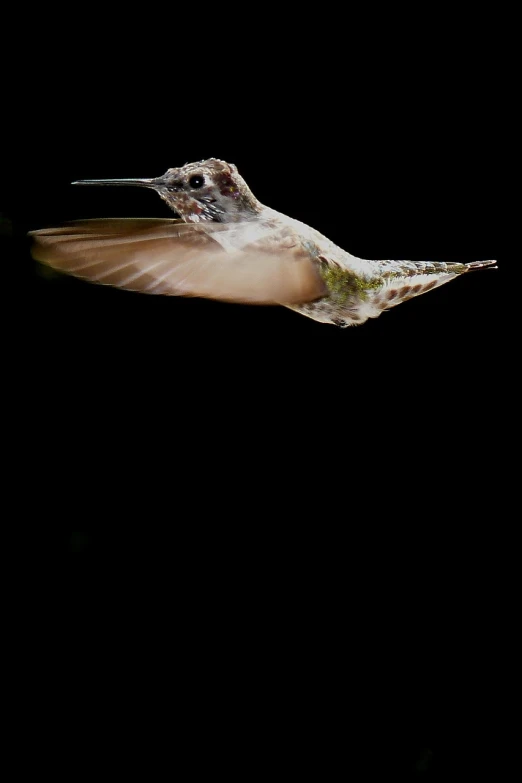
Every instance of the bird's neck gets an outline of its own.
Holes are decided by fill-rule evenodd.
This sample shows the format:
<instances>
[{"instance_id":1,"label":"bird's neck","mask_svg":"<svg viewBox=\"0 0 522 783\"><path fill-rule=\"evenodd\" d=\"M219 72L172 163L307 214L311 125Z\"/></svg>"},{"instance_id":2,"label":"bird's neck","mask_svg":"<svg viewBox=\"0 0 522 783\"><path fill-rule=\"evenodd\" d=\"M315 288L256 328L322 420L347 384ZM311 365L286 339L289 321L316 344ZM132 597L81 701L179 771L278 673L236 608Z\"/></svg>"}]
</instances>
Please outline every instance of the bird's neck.
<instances>
[{"instance_id":1,"label":"bird's neck","mask_svg":"<svg viewBox=\"0 0 522 783\"><path fill-rule=\"evenodd\" d=\"M265 207L259 203L249 190L248 192L220 193L214 198L209 197L198 199L188 195L182 196L178 194L174 197L165 192L159 194L174 213L178 214L185 222L198 222L207 221L223 223L234 223L254 220L263 214Z\"/></svg>"}]
</instances>

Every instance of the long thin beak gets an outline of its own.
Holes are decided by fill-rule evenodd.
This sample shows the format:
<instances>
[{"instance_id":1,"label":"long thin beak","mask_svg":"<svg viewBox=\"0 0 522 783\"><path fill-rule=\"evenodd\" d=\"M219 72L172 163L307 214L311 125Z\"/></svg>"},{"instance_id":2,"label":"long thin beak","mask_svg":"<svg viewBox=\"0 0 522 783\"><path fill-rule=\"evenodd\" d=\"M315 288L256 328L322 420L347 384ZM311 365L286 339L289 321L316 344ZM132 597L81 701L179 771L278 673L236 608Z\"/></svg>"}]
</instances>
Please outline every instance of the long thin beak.
<instances>
[{"instance_id":1,"label":"long thin beak","mask_svg":"<svg viewBox=\"0 0 522 783\"><path fill-rule=\"evenodd\" d=\"M101 185L130 186L137 186L149 188L155 188L158 183L159 185L158 179L118 179L96 180L81 180L72 182L73 185L88 185L97 186Z\"/></svg>"}]
</instances>

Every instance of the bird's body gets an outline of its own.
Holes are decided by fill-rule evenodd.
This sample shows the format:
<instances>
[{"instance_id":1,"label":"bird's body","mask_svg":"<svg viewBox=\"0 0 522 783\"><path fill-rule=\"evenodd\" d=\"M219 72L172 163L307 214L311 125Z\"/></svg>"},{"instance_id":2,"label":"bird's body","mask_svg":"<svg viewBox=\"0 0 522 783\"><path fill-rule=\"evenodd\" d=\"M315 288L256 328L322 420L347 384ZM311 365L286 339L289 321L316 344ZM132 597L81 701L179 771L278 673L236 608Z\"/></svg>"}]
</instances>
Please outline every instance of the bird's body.
<instances>
[{"instance_id":1,"label":"bird's body","mask_svg":"<svg viewBox=\"0 0 522 783\"><path fill-rule=\"evenodd\" d=\"M206 297L230 301L284 305L318 321L343 326L359 324L404 301L441 285L469 270L494 265L494 261L460 263L363 260L349 254L314 229L259 203L233 165L214 159L169 170L161 177L151 180L84 181L77 184L138 185L155 189L181 219L177 220L145 219L116 219L80 221L59 228L33 231L33 257L55 268L89 280L148 293Z\"/></svg>"}]
</instances>

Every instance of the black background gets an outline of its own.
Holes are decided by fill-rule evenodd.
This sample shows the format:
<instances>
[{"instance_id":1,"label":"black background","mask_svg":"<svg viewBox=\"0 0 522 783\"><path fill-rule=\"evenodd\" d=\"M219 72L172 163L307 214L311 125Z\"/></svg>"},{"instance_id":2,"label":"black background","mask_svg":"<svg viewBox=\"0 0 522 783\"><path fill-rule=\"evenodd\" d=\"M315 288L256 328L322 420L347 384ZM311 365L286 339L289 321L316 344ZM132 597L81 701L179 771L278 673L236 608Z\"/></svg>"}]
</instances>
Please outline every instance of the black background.
<instances>
[{"instance_id":1,"label":"black background","mask_svg":"<svg viewBox=\"0 0 522 783\"><path fill-rule=\"evenodd\" d=\"M169 390L172 405L183 408L189 387L236 386L258 377L284 395L287 388L312 401L321 387L325 396L349 400L362 394L474 401L498 393L509 375L498 345L510 346L504 316L514 261L506 252L505 149L500 120L503 98L477 41L466 56L475 58L471 68L449 32L445 34L445 64L429 41L410 39L370 57L362 41L343 48L341 33L330 19L313 40L273 29L271 39L241 40L210 28L173 39L151 41L142 51L133 42L110 48L110 36L92 44L88 36L54 43L33 58L34 67L12 117L1 211L12 223L15 239L2 238L7 251L5 306L14 308L12 340L30 365L43 365L50 380L59 376L81 396L79 374L108 388L124 379L128 385ZM127 189L79 189L69 185L74 179L157 176L170 167L213 156L234 162L260 201L313 226L354 255L366 258L463 261L498 258L499 270L471 274L385 314L357 329L341 330L314 322L282 308L247 307L192 300L151 298L56 278L31 261L24 238L26 230L78 218L121 216L169 216L168 207L152 192ZM383 42L370 37L366 42L371 52Z\"/></svg>"},{"instance_id":2,"label":"black background","mask_svg":"<svg viewBox=\"0 0 522 783\"><path fill-rule=\"evenodd\" d=\"M5 405L5 428L16 436L6 453L15 477L16 514L83 520L141 530L133 534L63 532L30 537L43 557L36 590L51 579L53 558L71 558L70 571L59 570L58 596L71 596L60 622L61 633L75 616L80 642L69 652L74 660L82 648L84 615L112 595L107 624L122 606L131 614L142 585L152 583L152 596L183 595L160 606L165 621L200 594L213 620L230 601L213 604L209 598L227 577L232 596L242 595L234 631L242 631L253 564L261 586L257 607L278 606L277 595L262 592L282 572L283 621L299 610L313 646L342 654L312 672L330 674L330 696L342 678L365 705L358 744L344 719L344 700L332 710L331 746L349 768L353 754L371 770L377 760L404 779L451 769L446 732L453 728L460 764L484 751L467 738L474 682L492 576L491 541L476 534L477 520L501 521L498 426L484 419L510 399L517 356L510 298L516 291L517 260L507 245L512 157L507 149L505 107L513 103L503 79L510 63L490 55L490 17L482 29L468 19L459 30L455 17L422 19L370 11L366 20L302 9L297 18L251 9L180 17L152 8L114 19L77 9L61 34L48 16L22 24L21 65L10 68L1 200L5 377L14 402ZM235 163L259 200L314 227L354 255L366 258L467 261L498 258L498 270L468 274L354 329L341 330L315 322L283 308L246 307L193 299L149 297L56 277L31 261L26 231L76 218L171 215L156 194L143 190L73 188L76 178L156 177L170 167L212 156ZM216 733L218 713L205 730L195 723L191 738ZM179 573L181 586L155 587L157 571L166 580ZM147 532L149 522L162 523L171 539ZM296 746L296 758L306 764L308 748ZM190 549L175 539L180 530L191 538ZM81 612L74 614L75 595L82 595ZM374 686L364 702L368 673ZM215 651L214 636L201 649Z\"/></svg>"},{"instance_id":3,"label":"black background","mask_svg":"<svg viewBox=\"0 0 522 783\"><path fill-rule=\"evenodd\" d=\"M508 744L509 731L498 693L509 687L510 639L510 562L501 551L502 574L495 567L491 533L472 529L465 541L458 524L451 531L420 518L416 534L403 520L384 525L351 519L346 531L327 522L314 525L246 519L243 525L179 517L174 509L172 525L98 525L78 531L56 526L21 527L21 567L15 580L16 594L29 596L20 617L23 635L16 634L16 644L28 637L20 652L36 713L51 695L60 729L58 746L48 741L42 755L60 766L89 770L105 757L122 768L156 769L165 765L178 775L187 766L254 771L273 765L372 775L398 774L404 780L443 779L453 771L468 772L486 761L501 729ZM37 738L46 738L45 723L38 727ZM491 707L499 709L494 722L487 715Z\"/></svg>"}]
</instances>

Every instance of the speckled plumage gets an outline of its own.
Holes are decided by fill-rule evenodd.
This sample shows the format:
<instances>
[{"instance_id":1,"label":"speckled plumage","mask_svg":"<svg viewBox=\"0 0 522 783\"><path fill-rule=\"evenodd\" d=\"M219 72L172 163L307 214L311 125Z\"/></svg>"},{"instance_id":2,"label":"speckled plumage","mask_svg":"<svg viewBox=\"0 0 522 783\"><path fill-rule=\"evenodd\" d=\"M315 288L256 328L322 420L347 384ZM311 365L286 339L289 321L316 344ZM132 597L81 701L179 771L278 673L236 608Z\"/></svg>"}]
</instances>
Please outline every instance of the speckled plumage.
<instances>
[{"instance_id":1,"label":"speckled plumage","mask_svg":"<svg viewBox=\"0 0 522 783\"><path fill-rule=\"evenodd\" d=\"M402 302L431 290L472 269L493 266L494 261L462 263L363 260L349 254L313 228L261 204L233 165L215 158L168 170L162 177L148 180L82 181L74 184L136 185L155 189L172 210L180 216L179 220L118 219L79 221L57 229L45 229L33 232L33 257L58 269L92 281L150 293L206 297L240 302L281 304L318 321L343 326L357 325Z\"/></svg>"}]
</instances>

